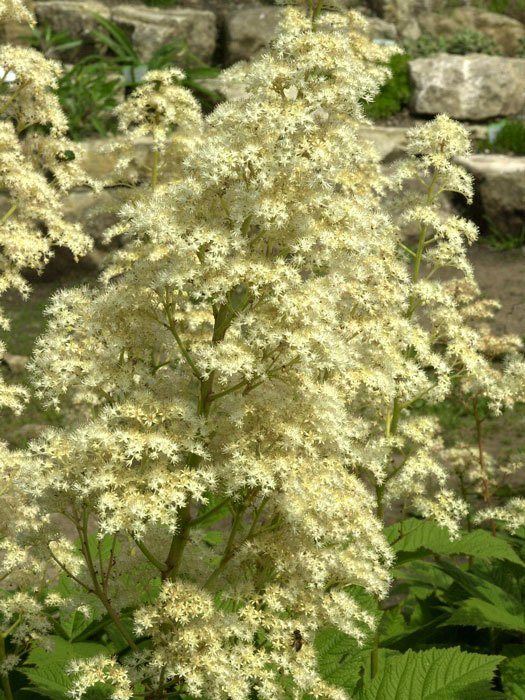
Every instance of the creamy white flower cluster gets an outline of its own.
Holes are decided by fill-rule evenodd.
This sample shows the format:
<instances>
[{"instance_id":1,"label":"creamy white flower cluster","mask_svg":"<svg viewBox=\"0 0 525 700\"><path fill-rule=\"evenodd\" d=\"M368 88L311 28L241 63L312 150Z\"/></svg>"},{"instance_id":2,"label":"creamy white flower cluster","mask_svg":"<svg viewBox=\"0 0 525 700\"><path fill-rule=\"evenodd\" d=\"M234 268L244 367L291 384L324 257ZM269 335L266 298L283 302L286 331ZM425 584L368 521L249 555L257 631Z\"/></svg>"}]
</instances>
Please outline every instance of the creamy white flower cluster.
<instances>
[{"instance_id":1,"label":"creamy white flower cluster","mask_svg":"<svg viewBox=\"0 0 525 700\"><path fill-rule=\"evenodd\" d=\"M13 288L26 295L30 288L23 274L28 269L41 270L52 254L52 245L68 246L77 258L88 250L89 242L79 226L66 220L62 212L61 195L74 185L87 180L73 159L75 150L66 137L67 121L51 88L56 88L60 67L33 49L2 45L0 49L0 187L2 194L0 209L0 295ZM5 637L13 653L0 659L0 674L6 674L29 644L49 631L50 625L35 591L45 577L49 556L42 559L36 547L36 534L49 520L21 490L17 482L22 469L23 459L1 442L0 449L0 629L2 651ZM0 379L0 408L20 412L28 394L26 389ZM1 0L0 5L0 22L17 22L33 24L33 16L19 0ZM0 310L0 327L9 328L9 319ZM0 357L7 350L0 342Z\"/></svg>"},{"instance_id":2,"label":"creamy white flower cluster","mask_svg":"<svg viewBox=\"0 0 525 700\"><path fill-rule=\"evenodd\" d=\"M453 159L469 154L470 146L466 129L442 114L434 120L409 132L409 157L401 163L391 180L391 186L403 188L397 203L402 213L399 246L406 259L411 279L407 285L408 305L403 314L391 314L390 322L383 324L383 332L389 334L384 343L385 354L379 374L384 377L395 368L394 394L380 396L380 405L387 409L377 421L377 431L386 433L385 450L373 473L379 500L411 499L424 515L434 517L454 534L467 514L467 505L450 491L450 478L454 470L441 442L437 422L409 414L411 407L421 398L430 403L439 403L451 393L472 411L474 426L481 403L494 415L511 408L525 397L525 367L521 340L514 336L494 336L487 324L498 304L481 298L467 255L468 246L476 240L478 232L473 223L459 216L445 216L439 206L442 193L455 192L471 200L473 192L472 179ZM471 478L484 487L483 500L489 505L488 480L493 479L481 444L469 451L478 455L471 465ZM412 246L402 236L404 223L417 226L417 239ZM403 187L409 178L420 187Z\"/></svg>"},{"instance_id":3,"label":"creamy white flower cluster","mask_svg":"<svg viewBox=\"0 0 525 700\"><path fill-rule=\"evenodd\" d=\"M347 413L353 371L367 372L363 343L353 344L352 308L359 302L378 318L396 298L402 303L403 266L398 260L392 225L380 212L381 179L376 152L357 135L362 118L359 100L372 98L386 74L387 51L368 42L357 14L326 14L315 26L300 10L290 10L273 48L249 66L238 67L249 96L237 103L220 105L208 118L196 120L192 99L157 73L121 112L122 122L146 135L158 117L153 135L162 155L179 133L173 127L191 116L192 148L169 182L156 182L148 197L123 207L121 228L128 236L128 245L117 253L101 290L71 290L54 298L48 334L37 346L33 363L38 387L53 403L68 395L93 406L93 418L75 429L51 432L32 446L21 483L46 512L60 513L73 522L82 541L87 542L88 524L102 536L122 538L126 532L163 584L158 600L144 607L140 587L135 589L136 633L153 638L152 654L138 654L142 683L187 688L198 698L248 698L255 687L260 698L284 697L283 674L292 679L297 697L308 691L325 698L343 698L343 692L327 687L317 674L313 642L317 628L331 623L360 640L373 622L346 589L355 584L380 597L388 590L390 556L366 486L348 468L348 461L366 432L368 423ZM117 615L122 604L116 583L85 545L86 570L69 572ZM72 565L52 543L54 555L66 571ZM218 521L205 529L207 510L215 508ZM299 651L293 642L296 631L304 641Z\"/></svg>"},{"instance_id":4,"label":"creamy white flower cluster","mask_svg":"<svg viewBox=\"0 0 525 700\"><path fill-rule=\"evenodd\" d=\"M44 528L50 559L108 614L131 649L130 659L78 662L73 695L79 698L93 682L112 683L117 698L132 697L134 683L150 694L171 690L210 700L291 697L281 680L289 678L292 697L345 698L344 692L328 687L318 675L313 642L318 628L331 624L362 642L374 621L351 594L357 585L379 599L388 591L391 554L381 532L385 505L405 499L454 533L466 511L464 503L451 492L437 421L410 412L419 398L440 403L458 382L464 394L483 397L496 411L520 398L523 363L516 355L495 369L489 358L518 346L512 339L497 343L471 322L488 317L490 305L479 301L465 249L476 237L476 227L460 217L442 218L437 199L445 190L471 195L471 180L452 158L469 150L465 129L443 116L410 133L409 156L392 177L382 175L374 148L361 138L362 102L373 99L386 75L389 51L368 41L357 13L319 15L310 2L310 13L288 9L273 47L250 64L233 67L228 74L245 85L247 95L202 118L192 97L175 83L178 72L154 73L118 113L122 128L155 142L151 187L121 209L121 222L107 235L126 234L127 244L116 252L99 288L70 290L54 297L48 331L36 347L32 368L40 395L56 406L70 399L85 407L84 419L65 430L50 430L24 454L15 480L26 498L48 515L66 517L78 538L80 551L63 535ZM412 248L380 200L386 185L402 188L403 225L416 225L419 237ZM124 608L135 609L133 634L120 616ZM453 266L461 280L443 281L440 270ZM403 183L415 176L422 191L409 194ZM146 652L135 640L144 635L152 644ZM103 556L103 537L112 551Z\"/></svg>"},{"instance_id":5,"label":"creamy white flower cluster","mask_svg":"<svg viewBox=\"0 0 525 700\"><path fill-rule=\"evenodd\" d=\"M27 268L41 270L52 254L52 245L68 246L76 257L88 251L89 243L80 226L65 219L62 212L61 195L76 184L86 183L86 179L75 160L75 149L66 137L67 121L52 90L56 86L61 69L58 63L48 60L34 49L4 45L0 49L0 187L3 193L0 215L0 295L13 288L26 295L30 288L21 271ZM23 5L17 2L2 2L0 6L0 20L27 21L32 18ZM24 398L24 393L2 383L0 390L0 404L16 410L20 405L18 400ZM0 311L0 324L4 329L9 327L9 319Z\"/></svg>"}]
</instances>

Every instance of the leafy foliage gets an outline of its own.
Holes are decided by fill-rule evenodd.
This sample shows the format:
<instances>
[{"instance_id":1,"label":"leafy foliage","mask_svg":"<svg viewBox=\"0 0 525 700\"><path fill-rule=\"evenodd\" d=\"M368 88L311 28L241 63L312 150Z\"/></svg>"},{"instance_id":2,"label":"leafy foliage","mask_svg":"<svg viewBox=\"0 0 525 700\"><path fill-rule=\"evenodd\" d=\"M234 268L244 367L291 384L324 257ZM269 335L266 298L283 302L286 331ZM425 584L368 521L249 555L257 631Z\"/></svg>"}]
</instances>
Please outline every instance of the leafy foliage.
<instances>
[{"instance_id":1,"label":"leafy foliage","mask_svg":"<svg viewBox=\"0 0 525 700\"><path fill-rule=\"evenodd\" d=\"M492 139L483 140L479 145L480 150L486 150L498 153L511 153L517 155L525 155L525 123L523 120L516 119L512 120L505 120L499 124Z\"/></svg>"},{"instance_id":2,"label":"leafy foliage","mask_svg":"<svg viewBox=\"0 0 525 700\"><path fill-rule=\"evenodd\" d=\"M460 538L451 540L446 529L440 527L434 522L426 520L408 519L386 528L386 534L397 555L397 561L401 562L434 554L448 556L460 555L475 557L480 560L495 559L513 562L519 565L523 563L510 544L503 539L492 537L489 532L479 529L463 534Z\"/></svg>"},{"instance_id":3,"label":"leafy foliage","mask_svg":"<svg viewBox=\"0 0 525 700\"><path fill-rule=\"evenodd\" d=\"M472 0L471 4L479 8L487 11L506 15L512 17L521 21L525 21L525 0ZM465 4L463 0L440 0L435 8L440 11L445 11L450 8L462 7Z\"/></svg>"},{"instance_id":4,"label":"leafy foliage","mask_svg":"<svg viewBox=\"0 0 525 700\"><path fill-rule=\"evenodd\" d=\"M413 700L488 700L494 696L491 685L495 668L503 657L466 653L456 647L447 649L432 649L420 652L409 651L402 655L396 655L387 659L381 671L359 696L360 700L393 700L393 698L409 698Z\"/></svg>"},{"instance_id":5,"label":"leafy foliage","mask_svg":"<svg viewBox=\"0 0 525 700\"><path fill-rule=\"evenodd\" d=\"M319 668L323 678L332 684L345 690L350 696L364 700L392 700L396 698L409 698L413 700L461 700L494 697L492 682L496 666L504 660L503 656L475 654L465 652L456 647L445 649L431 649L419 652L409 651L403 654L384 647L378 657L379 670L372 679L370 672L370 649L357 646L354 640L334 629L324 629L317 637L316 646L319 657Z\"/></svg>"},{"instance_id":6,"label":"leafy foliage","mask_svg":"<svg viewBox=\"0 0 525 700\"><path fill-rule=\"evenodd\" d=\"M36 25L27 39L31 46L38 49L48 58L60 58L61 54L80 47L83 42L79 39L72 39L67 32L55 32L49 24Z\"/></svg>"},{"instance_id":7,"label":"leafy foliage","mask_svg":"<svg viewBox=\"0 0 525 700\"><path fill-rule=\"evenodd\" d=\"M158 48L147 62L141 60L127 34L115 22L95 13L99 27L90 32L90 37L100 49L96 54L92 53L83 57L61 75L57 92L62 107L68 119L70 135L77 140L93 135L106 136L115 133L117 126L113 109L137 88L148 71L162 69L172 65L183 65L186 75L179 83L190 89L200 101L204 110L209 111L222 99L220 95L201 84L203 80L216 77L220 70L205 65L195 56L189 52L184 40L174 40ZM31 44L50 57L55 57L82 46L82 41L73 39L65 32L56 33L48 25L34 29L30 38Z\"/></svg>"},{"instance_id":8,"label":"leafy foliage","mask_svg":"<svg viewBox=\"0 0 525 700\"><path fill-rule=\"evenodd\" d=\"M76 643L70 643L57 636L50 638L52 646L50 652L37 647L31 651L23 668L23 673L31 683L31 690L39 695L56 700L67 700L71 687L71 675L68 671L69 664L75 659L85 659L108 654L108 650L102 645L90 642ZM109 697L109 692L105 692L101 689L96 689L86 697L92 700L101 700Z\"/></svg>"},{"instance_id":9,"label":"leafy foliage","mask_svg":"<svg viewBox=\"0 0 525 700\"><path fill-rule=\"evenodd\" d=\"M501 673L505 696L509 700L525 700L525 655L520 655L509 659L501 665Z\"/></svg>"},{"instance_id":10,"label":"leafy foliage","mask_svg":"<svg viewBox=\"0 0 525 700\"><path fill-rule=\"evenodd\" d=\"M511 540L480 530L465 533L452 542L442 529L428 522L408 519L387 528L387 536L398 555L393 596L400 601L383 611L378 633L377 669L372 678L371 665L374 644L372 636L361 647L353 639L337 630L327 628L318 633L316 641L320 672L324 678L360 700L390 700L397 698L449 700L453 699L498 697L498 689L505 689L506 697L521 699L525 669L525 645L520 643L525 630L525 564L516 551L522 551L522 538ZM493 674L498 664L501 668L501 681Z\"/></svg>"},{"instance_id":11,"label":"leafy foliage","mask_svg":"<svg viewBox=\"0 0 525 700\"><path fill-rule=\"evenodd\" d=\"M494 39L476 30L470 29L465 30L447 35L440 35L424 34L416 40L406 42L405 47L408 53L414 57L423 57L442 52L445 53L465 55L472 53L482 53L492 55L499 53L498 46Z\"/></svg>"},{"instance_id":12,"label":"leafy foliage","mask_svg":"<svg viewBox=\"0 0 525 700\"><path fill-rule=\"evenodd\" d=\"M77 140L95 134L105 136L116 131L116 121L111 111L119 104L119 97L123 96L123 89L121 77L117 74L111 73L105 63L87 56L61 77L58 90L58 94L62 108L67 115L71 136Z\"/></svg>"},{"instance_id":13,"label":"leafy foliage","mask_svg":"<svg viewBox=\"0 0 525 700\"><path fill-rule=\"evenodd\" d=\"M164 7L166 8L171 7L175 7L179 4L179 0L145 0L145 4L150 6L157 7Z\"/></svg>"},{"instance_id":14,"label":"leafy foliage","mask_svg":"<svg viewBox=\"0 0 525 700\"><path fill-rule=\"evenodd\" d=\"M488 245L495 250L510 250L522 247L525 243L525 226L519 231L513 231L503 230L499 227L487 216L484 216L485 220L487 224L488 232L485 237L485 240Z\"/></svg>"},{"instance_id":15,"label":"leafy foliage","mask_svg":"<svg viewBox=\"0 0 525 700\"><path fill-rule=\"evenodd\" d=\"M409 56L406 54L399 54L393 56L390 60L391 78L386 81L378 95L372 102L364 104L364 110L366 115L372 120L384 119L397 113L407 106L410 99L411 93L408 68Z\"/></svg>"},{"instance_id":16,"label":"leafy foliage","mask_svg":"<svg viewBox=\"0 0 525 700\"><path fill-rule=\"evenodd\" d=\"M478 4L485 9L492 12L509 15L523 21L525 18L525 0L478 0Z\"/></svg>"}]
</instances>

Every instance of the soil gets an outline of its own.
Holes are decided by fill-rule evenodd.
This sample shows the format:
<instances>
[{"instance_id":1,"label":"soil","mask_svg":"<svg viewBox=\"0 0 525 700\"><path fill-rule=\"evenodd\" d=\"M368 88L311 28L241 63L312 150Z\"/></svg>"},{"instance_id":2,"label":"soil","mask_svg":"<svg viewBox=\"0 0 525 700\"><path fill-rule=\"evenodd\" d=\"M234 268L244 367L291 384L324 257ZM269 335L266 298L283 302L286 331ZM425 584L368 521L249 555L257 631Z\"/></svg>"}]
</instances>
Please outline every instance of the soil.
<instances>
[{"instance_id":1,"label":"soil","mask_svg":"<svg viewBox=\"0 0 525 700\"><path fill-rule=\"evenodd\" d=\"M501 251L493 250L481 243L471 249L469 256L474 268L477 280L484 296L498 300L502 305L494 320L494 328L499 333L510 333L518 335L525 339L525 248Z\"/></svg>"}]
</instances>

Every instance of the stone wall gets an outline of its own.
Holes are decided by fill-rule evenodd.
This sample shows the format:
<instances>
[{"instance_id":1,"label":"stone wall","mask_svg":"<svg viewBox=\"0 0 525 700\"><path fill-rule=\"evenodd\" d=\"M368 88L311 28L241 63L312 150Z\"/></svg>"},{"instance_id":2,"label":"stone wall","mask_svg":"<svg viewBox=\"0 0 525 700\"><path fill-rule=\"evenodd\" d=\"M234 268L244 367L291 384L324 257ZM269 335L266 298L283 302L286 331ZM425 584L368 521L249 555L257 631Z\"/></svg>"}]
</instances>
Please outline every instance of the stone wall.
<instances>
[{"instance_id":1,"label":"stone wall","mask_svg":"<svg viewBox=\"0 0 525 700\"><path fill-rule=\"evenodd\" d=\"M462 6L449 11L445 6L447 0L344 0L347 6L357 8L370 18L370 37L382 41L416 39L423 33L446 35L469 28L484 32L494 40L506 56L440 54L411 61L409 67L413 91L408 118L412 122L444 112L468 123L474 130L484 129L483 122L500 117L525 116L525 58L514 56L525 37L525 25L516 18L488 12L465 0ZM111 19L127 32L139 56L146 62L156 48L176 38L183 38L191 52L207 63L226 66L240 60L248 60L264 47L275 34L282 8L263 0L181 0L174 6L169 8L150 7L137 0L40 0L36 0L33 7L40 22L50 24L52 28L86 40L94 23L92 12ZM479 154L463 163L476 179L477 189L475 207L470 213L482 226L488 220L505 230L518 232L525 227L525 158ZM66 206L71 218L81 218L95 239L113 218L119 192L104 192L95 203L89 191L77 191L68 198ZM404 154L405 128L379 126L368 129L365 135L376 142L386 165ZM243 85L223 88L219 77L211 86L230 100L242 97ZM99 144L94 140L89 147L88 170L95 171L100 163ZM98 264L103 247L86 264ZM72 63L82 55L77 51L68 57ZM96 47L88 44L83 50L94 51ZM8 30L16 37L15 27Z\"/></svg>"},{"instance_id":2,"label":"stone wall","mask_svg":"<svg viewBox=\"0 0 525 700\"><path fill-rule=\"evenodd\" d=\"M183 38L191 51L204 61L226 66L237 60L248 58L261 48L274 34L281 10L270 0L179 0L170 7L152 7L137 0L32 0L39 21L50 24L55 31L66 31L74 37L86 39L94 23L92 12L112 19L128 33L141 56L147 59L155 49L174 38ZM493 39L503 52L512 55L521 49L520 40L525 37L525 25L516 18L479 9L467 0L454 0L454 5L464 4L449 10L446 5L451 0L339 0L348 7L354 7L370 17L373 34L379 38L413 40L424 34L448 35L469 28L482 32ZM11 40L16 33L12 26L8 30ZM68 57L74 61L79 54Z\"/></svg>"}]
</instances>

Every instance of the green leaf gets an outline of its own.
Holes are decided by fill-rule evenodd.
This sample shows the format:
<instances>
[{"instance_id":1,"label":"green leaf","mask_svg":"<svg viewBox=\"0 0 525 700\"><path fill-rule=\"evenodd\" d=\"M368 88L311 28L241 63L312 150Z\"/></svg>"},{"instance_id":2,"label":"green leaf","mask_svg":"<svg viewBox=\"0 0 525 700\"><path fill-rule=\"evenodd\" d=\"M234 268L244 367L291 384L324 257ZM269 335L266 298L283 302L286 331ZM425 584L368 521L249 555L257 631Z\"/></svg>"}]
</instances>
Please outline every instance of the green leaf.
<instances>
[{"instance_id":1,"label":"green leaf","mask_svg":"<svg viewBox=\"0 0 525 700\"><path fill-rule=\"evenodd\" d=\"M323 628L317 633L315 642L318 670L322 678L330 684L344 689L353 697L362 684L370 681L371 667L371 649L369 645L359 646L355 639L335 628ZM391 649L379 648L379 660L381 664L386 663L387 659L400 653Z\"/></svg>"},{"instance_id":2,"label":"green leaf","mask_svg":"<svg viewBox=\"0 0 525 700\"><path fill-rule=\"evenodd\" d=\"M216 498L211 494L207 493L208 501L207 505L200 512L198 516L191 525L193 527L206 528L224 519L229 516L231 512L229 506L230 501L229 498L221 499Z\"/></svg>"},{"instance_id":3,"label":"green leaf","mask_svg":"<svg viewBox=\"0 0 525 700\"><path fill-rule=\"evenodd\" d=\"M447 556L461 555L474 557L481 560L494 559L509 561L525 567L525 564L507 541L499 537L495 537L485 530L479 529L470 532L455 540L451 540L446 529L429 520L420 520L411 518L386 528L386 534L389 541L397 555L399 563L431 553ZM415 556L406 556L411 553Z\"/></svg>"},{"instance_id":4,"label":"green leaf","mask_svg":"<svg viewBox=\"0 0 525 700\"><path fill-rule=\"evenodd\" d=\"M506 660L501 666L501 676L505 693L505 697L509 700L525 700L525 655Z\"/></svg>"},{"instance_id":5,"label":"green leaf","mask_svg":"<svg viewBox=\"0 0 525 700\"><path fill-rule=\"evenodd\" d=\"M501 605L497 605L475 598L469 598L460 605L452 614L442 626L451 626L455 625L476 627L477 629L492 628L525 633L525 616L522 610L509 610Z\"/></svg>"},{"instance_id":6,"label":"green leaf","mask_svg":"<svg viewBox=\"0 0 525 700\"><path fill-rule=\"evenodd\" d=\"M318 670L323 679L331 684L344 689L351 695L360 679L365 660L365 654L370 654L370 650L358 646L356 640L334 628L325 628L320 630L316 636L315 645L318 661Z\"/></svg>"},{"instance_id":7,"label":"green leaf","mask_svg":"<svg viewBox=\"0 0 525 700\"><path fill-rule=\"evenodd\" d=\"M432 561L424 560L415 560L397 568L395 576L395 586L399 591L413 593L414 590L419 589L418 597L422 599L434 593L438 590L445 590L449 588L453 581L445 572Z\"/></svg>"},{"instance_id":8,"label":"green leaf","mask_svg":"<svg viewBox=\"0 0 525 700\"><path fill-rule=\"evenodd\" d=\"M117 555L120 551L120 543L116 542L114 543L114 536L110 535L105 535L100 539L94 535L88 535L88 545L90 553L94 560L98 562L101 557L103 564L108 564L112 552Z\"/></svg>"},{"instance_id":9,"label":"green leaf","mask_svg":"<svg viewBox=\"0 0 525 700\"><path fill-rule=\"evenodd\" d=\"M203 541L210 546L214 546L218 545L222 542L224 538L224 534L217 530L211 530L204 533L202 537Z\"/></svg>"},{"instance_id":10,"label":"green leaf","mask_svg":"<svg viewBox=\"0 0 525 700\"><path fill-rule=\"evenodd\" d=\"M92 13L97 22L106 30L107 34L96 30L92 31L93 36L113 51L119 58L128 60L132 63L140 63L140 60L133 46L131 41L125 32L114 22L96 13Z\"/></svg>"},{"instance_id":11,"label":"green leaf","mask_svg":"<svg viewBox=\"0 0 525 700\"><path fill-rule=\"evenodd\" d=\"M36 647L31 651L24 665L19 669L31 682L35 686L31 690L46 697L56 700L67 700L71 682L71 675L67 670L72 660L108 654L108 650L100 644L88 643L77 643L73 644L59 637L52 637L53 647L52 652ZM98 697L107 697L107 695L102 696L99 692Z\"/></svg>"},{"instance_id":12,"label":"green leaf","mask_svg":"<svg viewBox=\"0 0 525 700\"><path fill-rule=\"evenodd\" d=\"M379 673L365 688L359 696L359 700L486 700L494 697L491 684L495 668L505 657L491 656L463 652L458 647L446 649L432 649L420 652L409 651L404 654L388 658L380 667Z\"/></svg>"},{"instance_id":13,"label":"green leaf","mask_svg":"<svg viewBox=\"0 0 525 700\"><path fill-rule=\"evenodd\" d=\"M483 568L478 571L468 572L446 561L442 561L438 564L470 596L461 602L444 625L463 625L481 628L494 628L525 632L525 610L522 597L523 574L520 569L509 564L505 567L499 564ZM520 572L520 576L516 578L516 571Z\"/></svg>"},{"instance_id":14,"label":"green leaf","mask_svg":"<svg viewBox=\"0 0 525 700\"><path fill-rule=\"evenodd\" d=\"M420 619L420 610L416 609L414 617L417 619L411 618L410 622L405 624L403 629L388 628L381 634L381 644L390 648L406 651L413 647L421 647L431 637L435 634L437 628L441 622L445 622L448 618L448 613L436 614L430 619L425 621Z\"/></svg>"},{"instance_id":15,"label":"green leaf","mask_svg":"<svg viewBox=\"0 0 525 700\"><path fill-rule=\"evenodd\" d=\"M86 617L80 610L75 610L71 612L61 612L59 620L60 620L60 626L69 641L71 641L80 635L91 625L94 620L94 617Z\"/></svg>"}]
</instances>

